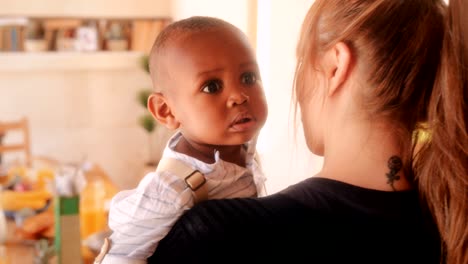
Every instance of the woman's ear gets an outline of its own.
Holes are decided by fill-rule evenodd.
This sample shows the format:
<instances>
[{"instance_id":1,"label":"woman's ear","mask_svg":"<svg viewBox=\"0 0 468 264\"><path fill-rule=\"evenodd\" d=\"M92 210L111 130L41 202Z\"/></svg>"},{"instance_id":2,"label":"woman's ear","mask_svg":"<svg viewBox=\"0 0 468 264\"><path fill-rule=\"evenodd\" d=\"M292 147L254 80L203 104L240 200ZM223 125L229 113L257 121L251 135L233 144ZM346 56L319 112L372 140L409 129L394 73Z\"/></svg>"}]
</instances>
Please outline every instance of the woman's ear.
<instances>
[{"instance_id":1,"label":"woman's ear","mask_svg":"<svg viewBox=\"0 0 468 264\"><path fill-rule=\"evenodd\" d=\"M331 95L338 91L341 86L346 80L348 76L351 66L351 58L352 54L347 44L340 42L335 44L331 49L327 51L325 58L325 71L329 86L328 95Z\"/></svg>"},{"instance_id":2,"label":"woman's ear","mask_svg":"<svg viewBox=\"0 0 468 264\"><path fill-rule=\"evenodd\" d=\"M157 121L164 125L169 129L173 130L179 128L180 124L175 117L163 94L158 92L156 93L152 93L148 98L147 107L150 112Z\"/></svg>"}]
</instances>

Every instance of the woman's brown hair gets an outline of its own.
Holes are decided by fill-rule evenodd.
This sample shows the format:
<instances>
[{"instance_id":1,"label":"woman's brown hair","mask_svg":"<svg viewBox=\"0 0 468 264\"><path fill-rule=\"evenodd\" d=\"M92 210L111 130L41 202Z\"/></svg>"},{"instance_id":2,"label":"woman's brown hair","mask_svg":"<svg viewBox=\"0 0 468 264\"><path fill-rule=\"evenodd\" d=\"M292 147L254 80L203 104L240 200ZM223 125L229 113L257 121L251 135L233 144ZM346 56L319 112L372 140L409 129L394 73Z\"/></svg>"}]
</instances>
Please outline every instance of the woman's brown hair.
<instances>
[{"instance_id":1,"label":"woman's brown hair","mask_svg":"<svg viewBox=\"0 0 468 264\"><path fill-rule=\"evenodd\" d=\"M443 40L443 48L441 54L441 62L431 97L428 112L428 126L431 138L423 144L416 160L415 168L420 190L434 215L440 233L443 240L447 263L468 263L468 138L467 134L468 126L467 106L468 92L468 2L464 0L451 0L449 6L446 23L446 29Z\"/></svg>"},{"instance_id":2,"label":"woman's brown hair","mask_svg":"<svg viewBox=\"0 0 468 264\"><path fill-rule=\"evenodd\" d=\"M305 18L297 50L298 62L296 69L294 94L303 96L307 89L304 85L304 77L307 67L313 67L319 54L341 41L349 46L353 55L359 62L359 66L370 89L363 90L359 99L371 118L384 118L396 125L398 134L401 140L404 173L418 188L423 202L429 208L436 223L442 240L442 262L453 264L468 264L468 139L467 135L468 43L468 0L452 0L448 6L441 0L413 0L409 1L383 0L316 0ZM429 139L421 140L422 128L430 135Z\"/></svg>"}]
</instances>

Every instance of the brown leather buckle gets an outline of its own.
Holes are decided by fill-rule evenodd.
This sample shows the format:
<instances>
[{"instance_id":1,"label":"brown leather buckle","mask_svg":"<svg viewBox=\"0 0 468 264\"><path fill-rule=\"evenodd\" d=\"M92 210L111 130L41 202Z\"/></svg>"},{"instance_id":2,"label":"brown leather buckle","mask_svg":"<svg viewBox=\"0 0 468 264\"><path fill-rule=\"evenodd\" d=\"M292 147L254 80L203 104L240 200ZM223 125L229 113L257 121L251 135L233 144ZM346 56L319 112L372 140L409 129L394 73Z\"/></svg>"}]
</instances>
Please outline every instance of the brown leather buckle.
<instances>
[{"instance_id":1,"label":"brown leather buckle","mask_svg":"<svg viewBox=\"0 0 468 264\"><path fill-rule=\"evenodd\" d=\"M184 180L190 189L192 189L192 191L195 191L205 184L206 180L203 174L197 170L196 170L184 178Z\"/></svg>"}]
</instances>

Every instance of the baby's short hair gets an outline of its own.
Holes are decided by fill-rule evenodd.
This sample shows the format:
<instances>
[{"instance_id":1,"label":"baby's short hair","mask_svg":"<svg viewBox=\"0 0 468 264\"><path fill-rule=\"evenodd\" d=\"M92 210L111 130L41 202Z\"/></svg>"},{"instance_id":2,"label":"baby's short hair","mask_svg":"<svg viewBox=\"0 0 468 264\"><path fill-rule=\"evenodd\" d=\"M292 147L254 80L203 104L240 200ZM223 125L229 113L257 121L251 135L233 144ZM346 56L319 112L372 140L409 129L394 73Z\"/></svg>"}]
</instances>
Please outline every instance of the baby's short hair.
<instances>
[{"instance_id":1,"label":"baby's short hair","mask_svg":"<svg viewBox=\"0 0 468 264\"><path fill-rule=\"evenodd\" d=\"M194 33L206 30L212 28L230 26L232 27L233 25L223 20L214 17L202 16L194 16L184 19L180 20L170 24L162 30L156 39L153 45L152 49L152 53L157 50L161 49L169 42L174 38L181 36L188 33Z\"/></svg>"},{"instance_id":2,"label":"baby's short hair","mask_svg":"<svg viewBox=\"0 0 468 264\"><path fill-rule=\"evenodd\" d=\"M228 22L218 18L206 16L193 16L188 18L176 21L166 26L158 35L152 47L149 57L149 67L151 74L152 78L154 78L157 70L155 65L156 61L155 57L156 57L162 52L164 52L165 47L174 41L189 34L191 34L205 31L210 29L224 27L235 29L238 28Z\"/></svg>"}]
</instances>

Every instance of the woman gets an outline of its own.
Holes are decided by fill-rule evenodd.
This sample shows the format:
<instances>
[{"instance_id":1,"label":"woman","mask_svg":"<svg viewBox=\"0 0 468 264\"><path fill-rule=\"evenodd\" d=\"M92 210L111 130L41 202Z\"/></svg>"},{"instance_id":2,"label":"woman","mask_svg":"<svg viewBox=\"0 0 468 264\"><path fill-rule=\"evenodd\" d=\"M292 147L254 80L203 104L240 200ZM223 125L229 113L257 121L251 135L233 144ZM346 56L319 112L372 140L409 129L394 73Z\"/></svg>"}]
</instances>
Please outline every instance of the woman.
<instances>
[{"instance_id":1,"label":"woman","mask_svg":"<svg viewBox=\"0 0 468 264\"><path fill-rule=\"evenodd\" d=\"M179 263L189 261L197 263L271 261L286 259L290 262L325 263L468 263L468 141L467 137L468 27L463 19L468 11L468 3L463 0L450 1L448 6L441 0L418 0L406 1L384 0L316 0L305 18L297 51L298 62L296 72L295 91L307 144L310 151L324 157L323 167L318 174L278 193L262 198L207 201L200 204L187 212L176 224L148 263ZM423 138L421 132L428 132L430 137Z\"/></svg>"}]
</instances>

